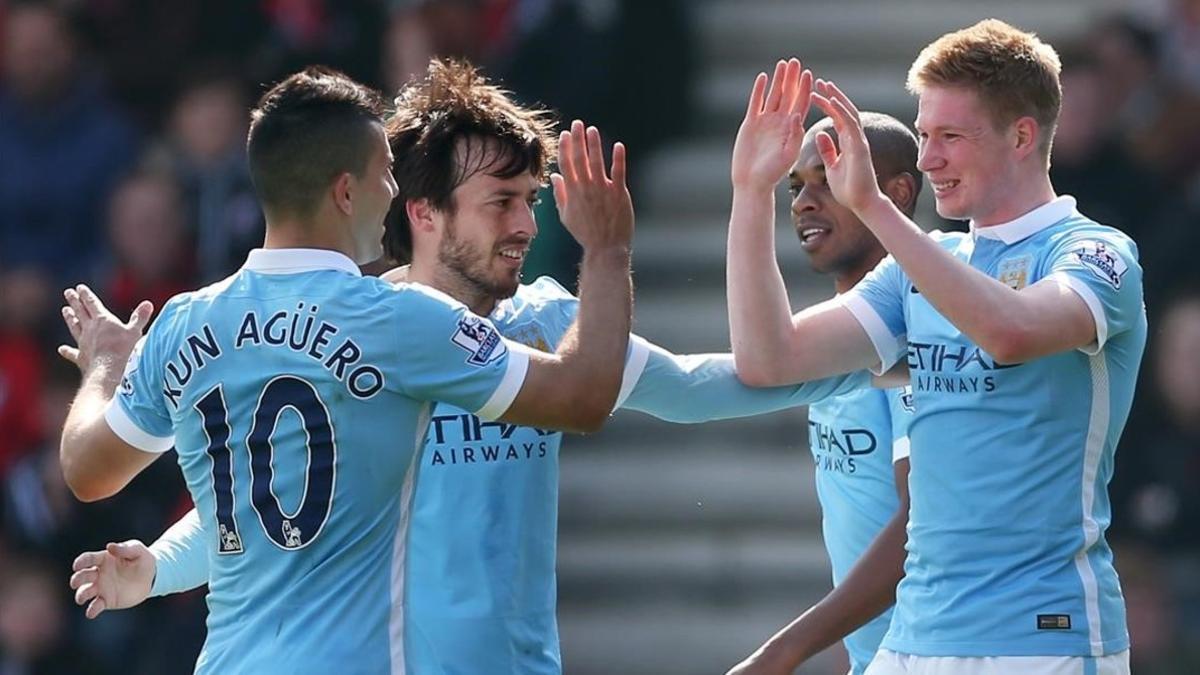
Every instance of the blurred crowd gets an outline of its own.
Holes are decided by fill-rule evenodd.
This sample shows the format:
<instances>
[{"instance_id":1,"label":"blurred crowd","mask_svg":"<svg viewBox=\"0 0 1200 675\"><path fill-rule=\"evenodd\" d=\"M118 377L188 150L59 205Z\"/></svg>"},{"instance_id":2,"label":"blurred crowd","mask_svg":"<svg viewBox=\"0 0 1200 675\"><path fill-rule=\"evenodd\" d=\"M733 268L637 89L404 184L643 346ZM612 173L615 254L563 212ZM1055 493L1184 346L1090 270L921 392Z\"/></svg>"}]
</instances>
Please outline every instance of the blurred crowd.
<instances>
[{"instance_id":1,"label":"blurred crowd","mask_svg":"<svg viewBox=\"0 0 1200 675\"><path fill-rule=\"evenodd\" d=\"M58 432L79 377L53 350L66 337L58 315L60 289L78 282L90 283L123 316L145 297L159 306L171 295L224 277L261 238L263 225L247 172L243 147L248 107L264 85L310 62L331 65L388 93L424 70L431 54L467 57L528 102L550 106L565 120L581 116L634 147L635 161L686 129L697 59L685 0L96 0L52 2L0 0L0 674L189 672L203 637L203 595L188 593L88 623L70 603L65 581L76 553L133 536L149 542L191 506L173 460L158 461L117 498L82 506L66 491L57 464ZM1058 192L1076 195L1084 213L1129 232L1141 248L1152 334L1135 409L1117 457L1112 536L1129 603L1135 673L1200 673L1200 437L1200 268L1191 258L1200 244L1200 0L1175 0L1158 12L1099 17L1076 41L1059 44L1064 64L1064 107L1051 172ZM539 214L542 242L529 263L570 281L570 245L547 210Z\"/></svg>"}]
</instances>

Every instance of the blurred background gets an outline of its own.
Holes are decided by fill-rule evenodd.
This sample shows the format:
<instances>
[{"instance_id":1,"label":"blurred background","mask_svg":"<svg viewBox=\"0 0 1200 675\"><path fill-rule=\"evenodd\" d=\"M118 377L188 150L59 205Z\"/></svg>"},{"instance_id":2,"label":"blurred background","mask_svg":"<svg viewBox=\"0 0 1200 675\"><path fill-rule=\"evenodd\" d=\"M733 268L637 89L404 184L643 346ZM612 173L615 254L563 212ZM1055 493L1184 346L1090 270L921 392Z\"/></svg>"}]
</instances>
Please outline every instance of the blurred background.
<instances>
[{"instance_id":1,"label":"blurred background","mask_svg":"<svg viewBox=\"0 0 1200 675\"><path fill-rule=\"evenodd\" d=\"M90 282L119 314L232 273L262 235L262 221L247 174L243 146L248 107L267 84L308 63L325 63L391 93L436 55L466 56L527 101L553 107L563 119L583 118L629 145L639 222L635 257L638 333L679 353L728 350L723 277L730 149L754 74L792 53L846 90L860 106L913 120L916 102L903 91L904 73L920 48L942 33L994 15L1050 39L1062 55L1065 98L1051 173L1059 192L1078 196L1081 211L1129 233L1140 245L1152 332L1135 407L1118 452L1111 537L1128 603L1135 674L1200 673L1200 241L1200 0L621 0L0 0L0 674L189 673L204 636L203 591L158 600L87 623L65 584L76 553L135 536L149 542L191 506L174 461L161 459L116 498L84 506L62 484L56 456L58 432L79 376L53 352L62 339L58 291L69 283ZM759 418L686 430L624 412L598 435L566 440L561 464L560 622L567 673L722 673L829 588L803 409ZM526 279L545 272L573 284L576 250L558 225L547 194ZM832 295L831 281L810 272L788 220L780 190L779 255L797 308ZM844 657L835 647L799 672L844 673ZM939 221L926 194L918 221L930 228L963 226Z\"/></svg>"}]
</instances>

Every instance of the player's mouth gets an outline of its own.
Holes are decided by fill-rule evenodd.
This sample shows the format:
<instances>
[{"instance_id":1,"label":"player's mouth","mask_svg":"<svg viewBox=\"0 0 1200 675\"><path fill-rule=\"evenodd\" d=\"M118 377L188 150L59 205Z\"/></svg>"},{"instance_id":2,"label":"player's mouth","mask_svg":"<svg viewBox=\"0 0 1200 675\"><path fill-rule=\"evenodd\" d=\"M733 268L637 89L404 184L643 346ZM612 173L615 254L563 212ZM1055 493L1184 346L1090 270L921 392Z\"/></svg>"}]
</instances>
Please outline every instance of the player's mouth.
<instances>
[{"instance_id":1,"label":"player's mouth","mask_svg":"<svg viewBox=\"0 0 1200 675\"><path fill-rule=\"evenodd\" d=\"M932 187L936 198L943 198L952 192L956 188L960 185L960 181L956 179L950 179L952 180L930 181Z\"/></svg>"},{"instance_id":2,"label":"player's mouth","mask_svg":"<svg viewBox=\"0 0 1200 675\"><path fill-rule=\"evenodd\" d=\"M528 252L529 246L509 246L499 250L497 255L508 265L517 268L521 267Z\"/></svg>"},{"instance_id":3,"label":"player's mouth","mask_svg":"<svg viewBox=\"0 0 1200 675\"><path fill-rule=\"evenodd\" d=\"M831 228L822 225L804 224L797 227L797 232L803 249L807 252L811 252L817 248L830 236Z\"/></svg>"}]
</instances>

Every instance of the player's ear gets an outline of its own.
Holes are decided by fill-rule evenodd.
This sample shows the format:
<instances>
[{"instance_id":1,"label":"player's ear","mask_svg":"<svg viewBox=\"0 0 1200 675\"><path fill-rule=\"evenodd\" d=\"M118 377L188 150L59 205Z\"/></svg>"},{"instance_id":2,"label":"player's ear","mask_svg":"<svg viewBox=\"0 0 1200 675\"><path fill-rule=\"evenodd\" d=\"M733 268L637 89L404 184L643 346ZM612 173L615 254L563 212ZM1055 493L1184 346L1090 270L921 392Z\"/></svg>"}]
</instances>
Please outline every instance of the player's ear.
<instances>
[{"instance_id":1,"label":"player's ear","mask_svg":"<svg viewBox=\"0 0 1200 675\"><path fill-rule=\"evenodd\" d=\"M1040 126L1032 116L1025 116L1016 120L1013 125L1013 133L1014 149L1022 159L1028 155L1037 151Z\"/></svg>"},{"instance_id":2,"label":"player's ear","mask_svg":"<svg viewBox=\"0 0 1200 675\"><path fill-rule=\"evenodd\" d=\"M351 172L343 172L336 177L332 185L332 197L336 208L342 213L347 216L353 215L354 180Z\"/></svg>"},{"instance_id":3,"label":"player's ear","mask_svg":"<svg viewBox=\"0 0 1200 675\"><path fill-rule=\"evenodd\" d=\"M435 230L434 208L426 197L418 199L407 199L404 206L410 224L414 232L418 231L430 233Z\"/></svg>"},{"instance_id":4,"label":"player's ear","mask_svg":"<svg viewBox=\"0 0 1200 675\"><path fill-rule=\"evenodd\" d=\"M916 178L907 172L900 172L885 180L881 186L882 190L903 213L910 213L914 210L917 193Z\"/></svg>"}]
</instances>

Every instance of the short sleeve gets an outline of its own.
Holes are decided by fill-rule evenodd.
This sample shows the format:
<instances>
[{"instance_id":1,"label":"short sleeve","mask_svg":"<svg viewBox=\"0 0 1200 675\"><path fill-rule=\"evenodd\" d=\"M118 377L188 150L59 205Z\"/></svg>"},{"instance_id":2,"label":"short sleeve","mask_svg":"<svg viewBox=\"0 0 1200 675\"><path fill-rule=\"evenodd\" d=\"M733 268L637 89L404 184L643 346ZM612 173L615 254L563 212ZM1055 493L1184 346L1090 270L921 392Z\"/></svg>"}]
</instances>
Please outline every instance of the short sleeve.
<instances>
[{"instance_id":1,"label":"short sleeve","mask_svg":"<svg viewBox=\"0 0 1200 675\"><path fill-rule=\"evenodd\" d=\"M1067 236L1053 247L1048 259L1047 277L1071 289L1085 302L1095 322L1096 341L1080 350L1086 354L1095 354L1100 352L1108 340L1130 329L1139 322L1143 311L1142 271L1139 264L1136 246L1129 238L1117 231L1106 228L1083 228Z\"/></svg>"},{"instance_id":2,"label":"short sleeve","mask_svg":"<svg viewBox=\"0 0 1200 675\"><path fill-rule=\"evenodd\" d=\"M853 315L867 333L879 357L880 367L871 371L878 375L885 373L904 356L906 349L906 335L905 304L908 285L907 277L891 255L885 258L852 289L840 297L840 301Z\"/></svg>"},{"instance_id":3,"label":"short sleeve","mask_svg":"<svg viewBox=\"0 0 1200 675\"><path fill-rule=\"evenodd\" d=\"M119 387L105 414L105 420L116 435L130 445L143 451L156 454L165 452L174 446L174 434L172 417L163 393L162 384L164 362L161 356L165 351L162 341L169 332L168 327L172 315L165 310L154 323L147 334L135 346L127 362Z\"/></svg>"},{"instance_id":4,"label":"short sleeve","mask_svg":"<svg viewBox=\"0 0 1200 675\"><path fill-rule=\"evenodd\" d=\"M915 404L911 385L898 388L888 389L887 394L891 416L892 436L892 453L893 463L910 457L909 427L915 413Z\"/></svg>"},{"instance_id":5,"label":"short sleeve","mask_svg":"<svg viewBox=\"0 0 1200 675\"><path fill-rule=\"evenodd\" d=\"M410 284L399 287L392 301L399 316L398 343L401 354L394 367L398 369L399 389L411 397L421 400L444 402L473 412L483 419L496 419L510 407L524 382L529 362L529 348L504 339L489 321L470 312L468 308L444 294L423 286Z\"/></svg>"},{"instance_id":6,"label":"short sleeve","mask_svg":"<svg viewBox=\"0 0 1200 675\"><path fill-rule=\"evenodd\" d=\"M526 300L535 306L536 320L547 336L550 346L556 349L565 334L577 317L579 300L550 276L541 276L521 292ZM615 408L622 407L638 383L647 364L650 353L650 345L646 340L631 334L621 384Z\"/></svg>"}]
</instances>

